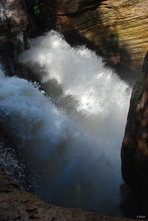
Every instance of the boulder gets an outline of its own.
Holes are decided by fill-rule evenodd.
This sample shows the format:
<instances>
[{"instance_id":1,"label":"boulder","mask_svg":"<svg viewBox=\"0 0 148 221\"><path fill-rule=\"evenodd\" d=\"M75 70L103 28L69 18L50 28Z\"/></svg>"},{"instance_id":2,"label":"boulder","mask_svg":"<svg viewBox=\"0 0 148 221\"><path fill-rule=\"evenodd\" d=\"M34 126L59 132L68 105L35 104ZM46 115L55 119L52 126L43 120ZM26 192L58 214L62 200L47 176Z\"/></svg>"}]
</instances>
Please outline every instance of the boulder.
<instances>
[{"instance_id":1,"label":"boulder","mask_svg":"<svg viewBox=\"0 0 148 221\"><path fill-rule=\"evenodd\" d=\"M130 103L130 107L127 120L126 128L121 150L122 170L122 175L124 180L131 188L141 192L148 197L148 54L147 52L144 62L142 72L134 87Z\"/></svg>"}]
</instances>

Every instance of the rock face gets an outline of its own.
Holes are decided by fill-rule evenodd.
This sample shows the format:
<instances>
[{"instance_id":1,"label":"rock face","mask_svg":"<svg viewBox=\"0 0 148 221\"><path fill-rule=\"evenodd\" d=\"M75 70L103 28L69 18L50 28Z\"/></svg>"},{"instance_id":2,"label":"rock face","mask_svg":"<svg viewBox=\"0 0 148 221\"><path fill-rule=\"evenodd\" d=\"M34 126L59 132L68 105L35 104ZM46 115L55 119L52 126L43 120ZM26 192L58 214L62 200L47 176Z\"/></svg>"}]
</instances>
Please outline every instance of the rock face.
<instances>
[{"instance_id":1,"label":"rock face","mask_svg":"<svg viewBox=\"0 0 148 221\"><path fill-rule=\"evenodd\" d=\"M27 37L35 37L36 35L48 30L55 29L63 34L69 43L75 45L79 45L84 44L91 49L95 50L99 55L103 56L104 60L110 65L114 67L119 71L124 69L127 70L134 70L142 65L143 58L147 50L148 38L147 24L148 20L147 12L148 2L147 0L87 0L41 0L20 0L16 1L6 0L2 0L0 4L0 51L6 54L6 59L9 58L7 62L11 68L13 73L15 68L13 63L15 63L14 58L16 58L19 52L27 47Z\"/></svg>"},{"instance_id":2,"label":"rock face","mask_svg":"<svg viewBox=\"0 0 148 221\"><path fill-rule=\"evenodd\" d=\"M48 204L40 200L34 196L27 192L21 191L16 184L11 180L8 177L2 168L0 166L0 220L7 221L14 221L18 220L25 221L31 220L52 221L110 221L108 220L117 221L130 221L131 219L118 218L114 217L110 217L102 215L96 212L79 209L62 208L51 204Z\"/></svg>"},{"instance_id":3,"label":"rock face","mask_svg":"<svg viewBox=\"0 0 148 221\"><path fill-rule=\"evenodd\" d=\"M128 185L132 188L139 191L148 196L148 159L148 53L147 53L144 60L143 69L141 74L133 90L132 97L130 102L130 106L125 133L122 146L121 152L122 166L122 170L123 178Z\"/></svg>"},{"instance_id":4,"label":"rock face","mask_svg":"<svg viewBox=\"0 0 148 221\"><path fill-rule=\"evenodd\" d=\"M72 1L64 0L56 0L52 1L44 0L39 0L39 6L41 10L40 16L42 25L46 28L54 28L58 30L63 33L66 38L70 43L75 44L86 44L90 48L96 51L99 55L103 56L107 63L119 69L121 68L126 70L128 69L132 70L142 65L143 58L146 53L148 42L148 33L147 28L148 18L147 14L148 0L133 0L129 1L125 0L88 0L90 1L84 0L70 0Z\"/></svg>"},{"instance_id":5,"label":"rock face","mask_svg":"<svg viewBox=\"0 0 148 221\"><path fill-rule=\"evenodd\" d=\"M147 49L148 37L147 25L148 21L147 10L148 4L148 0L99 0L49 0L16 0L0 0L0 49L1 61L4 65L12 74L16 73L16 66L17 55L22 51L28 47L27 42L27 38L43 33L46 30L55 29L63 33L67 41L74 45L86 44L90 48L94 50L106 60L108 64L118 68L123 68L131 70L140 66ZM146 175L148 153L147 146L147 108L148 96L147 91L148 77L143 75L139 81L133 92L133 97L131 100L131 108L129 114L129 124L127 124L125 136L122 149L122 166L123 176L126 182L132 187L147 192L147 186L148 178ZM97 213L78 209L71 209L61 208L41 201L29 193L21 191L15 183L11 181L0 167L0 220L30 220L32 219L58 221L88 221L127 220L129 219L116 218L104 216ZM144 72L147 73L147 65L144 65ZM34 10L39 9L38 13ZM135 116L133 119L133 113ZM130 173L127 172L129 169Z\"/></svg>"},{"instance_id":6,"label":"rock face","mask_svg":"<svg viewBox=\"0 0 148 221\"><path fill-rule=\"evenodd\" d=\"M7 70L13 74L14 74L15 70L15 61L17 58L17 54L18 54L26 48L26 38L29 25L29 21L28 16L24 7L23 1L21 0L14 1L10 0L1 0L0 3L0 62L4 65Z\"/></svg>"},{"instance_id":7,"label":"rock face","mask_svg":"<svg viewBox=\"0 0 148 221\"><path fill-rule=\"evenodd\" d=\"M10 47L13 41L16 45L17 48L17 43L19 43L19 39L21 41L23 37L23 31L24 33L27 29L28 25L28 17L26 11L25 13L24 5L22 0L15 1L15 2L11 0L4 1L6 0L1 0L0 3L0 42L1 42L0 46L0 50L3 51L4 51L6 46L8 46Z\"/></svg>"}]
</instances>

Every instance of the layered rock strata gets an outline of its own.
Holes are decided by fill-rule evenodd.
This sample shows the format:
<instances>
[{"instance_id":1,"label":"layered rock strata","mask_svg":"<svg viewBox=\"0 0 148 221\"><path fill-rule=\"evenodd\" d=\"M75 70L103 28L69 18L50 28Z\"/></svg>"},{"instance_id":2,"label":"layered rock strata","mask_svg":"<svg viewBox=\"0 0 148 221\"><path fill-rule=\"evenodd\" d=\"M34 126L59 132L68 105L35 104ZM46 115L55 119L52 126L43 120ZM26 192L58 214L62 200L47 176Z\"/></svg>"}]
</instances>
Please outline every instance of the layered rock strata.
<instances>
[{"instance_id":1,"label":"layered rock strata","mask_svg":"<svg viewBox=\"0 0 148 221\"><path fill-rule=\"evenodd\" d=\"M20 0L16 1L8 0L6 1L2 0L0 4L0 51L3 50L3 57L4 55L4 51L9 60L8 62L11 69L15 69L14 64L14 57L17 57L18 53L27 47L27 37L35 37L35 36L51 29L55 29L61 32L69 43L75 45L85 45L91 49L96 51L99 55L103 56L104 60L110 65L117 68L117 70L134 70L142 65L143 58L146 52L148 43L148 28L147 26L148 20L147 10L148 6L148 0L130 0L132 1L124 0L88 0L90 1L82 0L70 0L72 1L64 0Z\"/></svg>"},{"instance_id":2,"label":"layered rock strata","mask_svg":"<svg viewBox=\"0 0 148 221\"><path fill-rule=\"evenodd\" d=\"M107 63L117 68L128 69L132 70L142 65L143 59L147 49L148 43L148 13L147 15L148 1L146 0L133 0L129 1L125 0L124 1L114 0L101 0L103 1L91 0L88 1L84 0L72 0L70 1L66 0L62 1L56 0L54 1L40 0L40 7L41 11L40 15L42 22L47 29L52 27L58 30L63 33L67 40L71 43L76 45L85 44L90 48L96 51L99 55L103 56Z\"/></svg>"}]
</instances>

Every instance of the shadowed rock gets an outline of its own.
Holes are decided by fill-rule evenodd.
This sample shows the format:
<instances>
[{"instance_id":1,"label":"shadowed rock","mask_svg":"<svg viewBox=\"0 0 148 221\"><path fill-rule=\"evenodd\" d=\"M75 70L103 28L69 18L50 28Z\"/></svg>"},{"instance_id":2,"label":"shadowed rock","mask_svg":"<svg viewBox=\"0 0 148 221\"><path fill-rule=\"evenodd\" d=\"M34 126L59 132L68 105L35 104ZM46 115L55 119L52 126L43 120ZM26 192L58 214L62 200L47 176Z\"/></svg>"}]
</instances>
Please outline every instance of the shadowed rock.
<instances>
[{"instance_id":1,"label":"shadowed rock","mask_svg":"<svg viewBox=\"0 0 148 221\"><path fill-rule=\"evenodd\" d=\"M122 172L123 178L128 185L132 188L139 191L144 194L148 196L148 172L147 174L148 168L148 53L147 53L144 60L143 69L141 74L133 90L132 97L131 96L130 106L125 133L122 145L121 153L122 165Z\"/></svg>"},{"instance_id":2,"label":"shadowed rock","mask_svg":"<svg viewBox=\"0 0 148 221\"><path fill-rule=\"evenodd\" d=\"M91 211L79 209L64 208L60 207L50 204L44 202L40 200L31 194L27 192L23 191L20 190L16 184L11 180L8 177L2 168L0 166L0 220L7 221L12 221L16 220L27 221L37 219L35 220L48 221L110 221L129 221L132 219L127 219L114 217L104 216L106 215L101 215L95 211Z\"/></svg>"}]
</instances>

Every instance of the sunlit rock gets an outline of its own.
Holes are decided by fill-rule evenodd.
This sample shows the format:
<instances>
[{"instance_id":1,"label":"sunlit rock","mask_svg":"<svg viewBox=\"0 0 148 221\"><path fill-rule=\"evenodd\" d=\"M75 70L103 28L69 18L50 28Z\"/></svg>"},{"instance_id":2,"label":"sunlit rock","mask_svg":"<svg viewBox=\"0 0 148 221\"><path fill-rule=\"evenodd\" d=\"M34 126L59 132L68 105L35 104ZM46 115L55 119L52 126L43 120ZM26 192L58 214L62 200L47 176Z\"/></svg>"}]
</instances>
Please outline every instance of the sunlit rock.
<instances>
[{"instance_id":1,"label":"sunlit rock","mask_svg":"<svg viewBox=\"0 0 148 221\"><path fill-rule=\"evenodd\" d=\"M70 43L75 44L80 44L84 43L89 47L94 50L98 53L103 56L107 63L119 68L130 69L134 69L138 67L142 64L143 58L146 52L146 48L148 41L148 36L147 27L148 19L147 14L148 0L133 0L129 1L111 0L103 0L98 1L94 0L86 1L87 0L69 1L66 0L62 1L53 1L41 0L40 5L41 13L40 11L42 25L46 28L55 28L63 33L66 38Z\"/></svg>"},{"instance_id":2,"label":"sunlit rock","mask_svg":"<svg viewBox=\"0 0 148 221\"><path fill-rule=\"evenodd\" d=\"M147 14L148 0L133 0L129 1L125 0L102 0L98 1L94 0L86 1L87 0L70 1L66 0L62 1L56 0L55 1L39 0L34 1L30 0L22 1L23 0L15 1L6 0L0 3L0 30L1 32L0 37L1 43L0 48L6 51L10 58L17 56L17 52L16 47L20 52L22 45L18 42L23 42L25 47L27 43L27 37L35 37L42 32L53 29L57 30L64 34L69 43L75 45L86 44L87 47L96 51L99 55L103 56L104 60L110 65L119 70L133 70L142 65L143 58L147 50L148 36L147 27L148 19ZM12 69L14 69L13 62L9 60Z\"/></svg>"}]
</instances>

